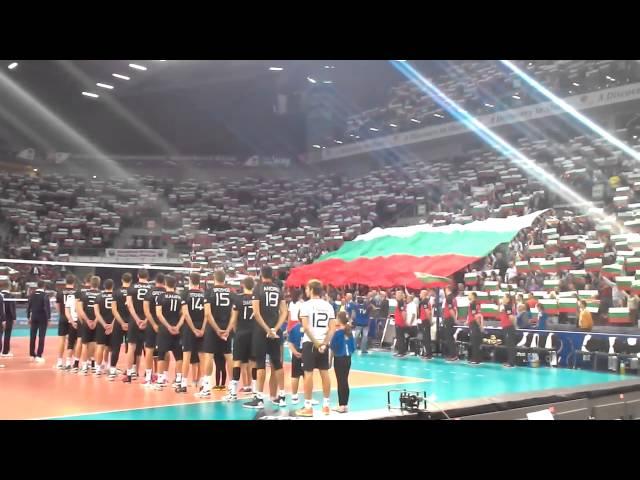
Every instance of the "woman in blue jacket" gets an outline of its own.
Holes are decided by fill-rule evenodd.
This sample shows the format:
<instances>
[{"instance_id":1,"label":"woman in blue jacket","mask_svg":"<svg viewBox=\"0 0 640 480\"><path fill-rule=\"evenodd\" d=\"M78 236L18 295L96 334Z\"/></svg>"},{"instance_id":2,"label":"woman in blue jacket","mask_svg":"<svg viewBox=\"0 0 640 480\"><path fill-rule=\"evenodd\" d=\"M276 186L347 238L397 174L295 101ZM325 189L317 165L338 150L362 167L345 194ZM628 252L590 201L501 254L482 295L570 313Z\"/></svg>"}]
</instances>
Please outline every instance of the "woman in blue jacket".
<instances>
[{"instance_id":1,"label":"woman in blue jacket","mask_svg":"<svg viewBox=\"0 0 640 480\"><path fill-rule=\"evenodd\" d=\"M355 341L351 331L347 314L343 311L338 313L337 317L338 323L337 329L331 341L330 347L333 353L334 359L334 369L336 377L338 390L338 407L333 410L339 413L344 413L348 412L349 388L348 378L351 365L351 356L355 348Z\"/></svg>"}]
</instances>

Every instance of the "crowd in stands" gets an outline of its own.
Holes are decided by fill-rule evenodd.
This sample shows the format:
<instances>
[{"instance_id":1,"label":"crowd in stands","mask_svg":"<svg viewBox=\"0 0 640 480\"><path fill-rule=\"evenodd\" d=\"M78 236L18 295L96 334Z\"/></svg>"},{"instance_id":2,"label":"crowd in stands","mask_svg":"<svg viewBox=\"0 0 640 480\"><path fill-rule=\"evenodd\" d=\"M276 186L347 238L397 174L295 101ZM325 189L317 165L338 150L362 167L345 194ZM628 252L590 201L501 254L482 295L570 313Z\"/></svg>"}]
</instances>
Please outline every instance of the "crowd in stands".
<instances>
[{"instance_id":1,"label":"crowd in stands","mask_svg":"<svg viewBox=\"0 0 640 480\"><path fill-rule=\"evenodd\" d=\"M474 60L446 62L443 71L430 80L449 97L473 115L482 115L538 103L540 98L526 93L532 90L523 88L523 82L517 75L497 61L493 62ZM428 95L412 82L408 81L391 88L387 105L370 109L348 118L346 134L336 139L342 142L354 142L371 136L425 127L451 121L449 115ZM558 96L563 97L580 94L640 81L640 60L532 60L515 62L518 67L539 81Z\"/></svg>"}]
</instances>

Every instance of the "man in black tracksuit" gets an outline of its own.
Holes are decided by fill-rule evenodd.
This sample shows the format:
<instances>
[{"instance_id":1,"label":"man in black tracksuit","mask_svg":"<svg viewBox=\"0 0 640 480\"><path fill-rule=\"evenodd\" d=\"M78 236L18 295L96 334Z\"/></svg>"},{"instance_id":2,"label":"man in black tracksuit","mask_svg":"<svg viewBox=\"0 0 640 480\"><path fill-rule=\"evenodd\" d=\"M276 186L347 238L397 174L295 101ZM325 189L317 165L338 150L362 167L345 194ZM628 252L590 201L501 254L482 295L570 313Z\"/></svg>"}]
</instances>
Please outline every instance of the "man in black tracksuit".
<instances>
[{"instance_id":1,"label":"man in black tracksuit","mask_svg":"<svg viewBox=\"0 0 640 480\"><path fill-rule=\"evenodd\" d=\"M47 328L51 317L51 308L48 294L44 291L45 283L42 279L37 282L37 288L28 299L27 311L27 315L30 327L30 354L31 358L39 363L44 363L42 356ZM36 335L38 335L38 346L36 351Z\"/></svg>"},{"instance_id":2,"label":"man in black tracksuit","mask_svg":"<svg viewBox=\"0 0 640 480\"><path fill-rule=\"evenodd\" d=\"M4 307L0 313L0 317L4 316L0 322L0 343L0 356L5 357L12 356L10 349L10 343L11 335L16 316L16 303L13 301L4 301ZM9 281L4 281L0 283L0 295L6 300L11 298L11 294L9 291Z\"/></svg>"}]
</instances>

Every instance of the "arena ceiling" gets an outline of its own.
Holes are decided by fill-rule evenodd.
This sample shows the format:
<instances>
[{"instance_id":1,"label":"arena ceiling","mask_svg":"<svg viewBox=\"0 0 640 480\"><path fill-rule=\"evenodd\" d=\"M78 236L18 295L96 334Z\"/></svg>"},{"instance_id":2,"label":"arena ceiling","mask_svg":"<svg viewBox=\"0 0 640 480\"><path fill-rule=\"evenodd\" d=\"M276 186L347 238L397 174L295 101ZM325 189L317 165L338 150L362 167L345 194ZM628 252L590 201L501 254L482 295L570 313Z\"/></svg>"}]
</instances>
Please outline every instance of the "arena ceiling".
<instances>
[{"instance_id":1,"label":"arena ceiling","mask_svg":"<svg viewBox=\"0 0 640 480\"><path fill-rule=\"evenodd\" d=\"M385 61L358 60L93 60L0 60L0 145L15 149L33 147L40 151L84 152L94 149L102 153L146 155L169 154L298 154L305 150L305 131L304 96L309 89L321 86L334 89L342 107L339 117L358 112L383 102L390 86L402 80L400 74ZM278 101L279 94L287 97L286 111ZM342 118L338 118L335 128L340 130Z\"/></svg>"}]
</instances>

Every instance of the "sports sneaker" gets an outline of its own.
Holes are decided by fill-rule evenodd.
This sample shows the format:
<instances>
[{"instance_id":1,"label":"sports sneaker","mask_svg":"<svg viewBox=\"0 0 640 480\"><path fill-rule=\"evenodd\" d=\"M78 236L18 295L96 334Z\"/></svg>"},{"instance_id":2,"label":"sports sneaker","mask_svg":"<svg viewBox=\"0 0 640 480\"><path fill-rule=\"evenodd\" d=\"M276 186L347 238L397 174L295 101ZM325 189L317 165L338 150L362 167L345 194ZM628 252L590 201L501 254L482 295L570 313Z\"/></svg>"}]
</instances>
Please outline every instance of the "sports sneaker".
<instances>
[{"instance_id":1,"label":"sports sneaker","mask_svg":"<svg viewBox=\"0 0 640 480\"><path fill-rule=\"evenodd\" d=\"M77 373L79 372L79 368L77 366L73 366L72 368L71 366L70 372L73 373Z\"/></svg>"},{"instance_id":2,"label":"sports sneaker","mask_svg":"<svg viewBox=\"0 0 640 480\"><path fill-rule=\"evenodd\" d=\"M132 376L130 375L125 375L123 378L122 382L125 383L132 383Z\"/></svg>"},{"instance_id":3,"label":"sports sneaker","mask_svg":"<svg viewBox=\"0 0 640 480\"><path fill-rule=\"evenodd\" d=\"M66 365L61 369L64 371L68 372L72 370L72 366L70 365Z\"/></svg>"},{"instance_id":4,"label":"sports sneaker","mask_svg":"<svg viewBox=\"0 0 640 480\"><path fill-rule=\"evenodd\" d=\"M469 364L472 365L479 365L480 363L481 362L474 361L470 361Z\"/></svg>"},{"instance_id":5,"label":"sports sneaker","mask_svg":"<svg viewBox=\"0 0 640 480\"><path fill-rule=\"evenodd\" d=\"M102 371L98 369L96 369L94 373L95 376L98 377L102 375Z\"/></svg>"},{"instance_id":6,"label":"sports sneaker","mask_svg":"<svg viewBox=\"0 0 640 480\"><path fill-rule=\"evenodd\" d=\"M175 393L187 393L187 387L185 386L179 385L175 387Z\"/></svg>"},{"instance_id":7,"label":"sports sneaker","mask_svg":"<svg viewBox=\"0 0 640 480\"><path fill-rule=\"evenodd\" d=\"M56 370L64 370L65 367L64 364L57 364L55 367Z\"/></svg>"},{"instance_id":8,"label":"sports sneaker","mask_svg":"<svg viewBox=\"0 0 640 480\"><path fill-rule=\"evenodd\" d=\"M314 399L313 400L312 398L311 403L313 406L319 405L319 401Z\"/></svg>"},{"instance_id":9,"label":"sports sneaker","mask_svg":"<svg viewBox=\"0 0 640 480\"><path fill-rule=\"evenodd\" d=\"M172 387L175 388L179 387L181 384L182 383L176 380L178 379L175 379L172 384Z\"/></svg>"},{"instance_id":10,"label":"sports sneaker","mask_svg":"<svg viewBox=\"0 0 640 480\"><path fill-rule=\"evenodd\" d=\"M89 375L89 370L87 368L83 368L82 370L81 368L80 374L85 376Z\"/></svg>"},{"instance_id":11,"label":"sports sneaker","mask_svg":"<svg viewBox=\"0 0 640 480\"><path fill-rule=\"evenodd\" d=\"M254 397L251 401L243 403L243 407L246 408L259 409L264 408L264 403L263 399L259 398L255 395Z\"/></svg>"},{"instance_id":12,"label":"sports sneaker","mask_svg":"<svg viewBox=\"0 0 640 480\"><path fill-rule=\"evenodd\" d=\"M299 401L299 396L297 395L292 395L291 398L291 403L293 404L297 404Z\"/></svg>"},{"instance_id":13,"label":"sports sneaker","mask_svg":"<svg viewBox=\"0 0 640 480\"><path fill-rule=\"evenodd\" d=\"M339 406L332 409L334 412L341 413L346 413L348 412L348 408L345 406Z\"/></svg>"},{"instance_id":14,"label":"sports sneaker","mask_svg":"<svg viewBox=\"0 0 640 480\"><path fill-rule=\"evenodd\" d=\"M145 388L150 388L154 386L155 384L156 383L151 380L145 380L141 385Z\"/></svg>"},{"instance_id":15,"label":"sports sneaker","mask_svg":"<svg viewBox=\"0 0 640 480\"><path fill-rule=\"evenodd\" d=\"M296 410L295 415L301 417L313 417L313 413L314 413L312 408L303 408Z\"/></svg>"},{"instance_id":16,"label":"sports sneaker","mask_svg":"<svg viewBox=\"0 0 640 480\"><path fill-rule=\"evenodd\" d=\"M0 358L1 357L7 358L15 356L12 354L14 353L8 352L10 353L4 353L0 354Z\"/></svg>"},{"instance_id":17,"label":"sports sneaker","mask_svg":"<svg viewBox=\"0 0 640 480\"><path fill-rule=\"evenodd\" d=\"M330 407L328 406L324 406L323 405L322 410L323 415L330 415Z\"/></svg>"},{"instance_id":18,"label":"sports sneaker","mask_svg":"<svg viewBox=\"0 0 640 480\"><path fill-rule=\"evenodd\" d=\"M109 373L108 376L108 381L115 381L117 377L117 373Z\"/></svg>"},{"instance_id":19,"label":"sports sneaker","mask_svg":"<svg viewBox=\"0 0 640 480\"><path fill-rule=\"evenodd\" d=\"M138 374L139 373L136 372L132 373L131 378L131 379L135 379L134 380L138 378Z\"/></svg>"},{"instance_id":20,"label":"sports sneaker","mask_svg":"<svg viewBox=\"0 0 640 480\"><path fill-rule=\"evenodd\" d=\"M37 362L35 363L39 363L41 364L45 363L45 359L42 357L36 357L35 361Z\"/></svg>"},{"instance_id":21,"label":"sports sneaker","mask_svg":"<svg viewBox=\"0 0 640 480\"><path fill-rule=\"evenodd\" d=\"M278 399L278 406L281 407L286 407L287 403L286 402L286 396L279 396Z\"/></svg>"},{"instance_id":22,"label":"sports sneaker","mask_svg":"<svg viewBox=\"0 0 640 480\"><path fill-rule=\"evenodd\" d=\"M223 398L223 400L229 402L233 402L237 400L238 399L237 394L227 393Z\"/></svg>"},{"instance_id":23,"label":"sports sneaker","mask_svg":"<svg viewBox=\"0 0 640 480\"><path fill-rule=\"evenodd\" d=\"M164 387L165 387L168 385L166 381L162 381L164 382L157 382L155 383L153 388L158 391L162 391Z\"/></svg>"},{"instance_id":24,"label":"sports sneaker","mask_svg":"<svg viewBox=\"0 0 640 480\"><path fill-rule=\"evenodd\" d=\"M449 357L444 360L449 363L450 363L459 361L459 357L455 356L456 357Z\"/></svg>"},{"instance_id":25,"label":"sports sneaker","mask_svg":"<svg viewBox=\"0 0 640 480\"><path fill-rule=\"evenodd\" d=\"M250 386L245 386L240 390L244 393L251 393L252 391L252 387Z\"/></svg>"},{"instance_id":26,"label":"sports sneaker","mask_svg":"<svg viewBox=\"0 0 640 480\"><path fill-rule=\"evenodd\" d=\"M201 398L209 398L211 395L211 390L207 389L205 391L205 389L201 387L199 391L196 393L195 394L196 397Z\"/></svg>"},{"instance_id":27,"label":"sports sneaker","mask_svg":"<svg viewBox=\"0 0 640 480\"><path fill-rule=\"evenodd\" d=\"M502 367L509 368L513 368L516 366L506 363L502 365L504 366Z\"/></svg>"},{"instance_id":28,"label":"sports sneaker","mask_svg":"<svg viewBox=\"0 0 640 480\"><path fill-rule=\"evenodd\" d=\"M217 386L213 387L213 390L220 391L224 391L226 390L226 386L224 385L215 385Z\"/></svg>"}]
</instances>

